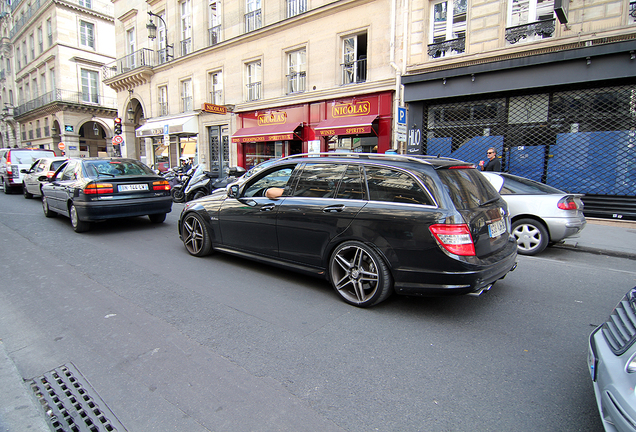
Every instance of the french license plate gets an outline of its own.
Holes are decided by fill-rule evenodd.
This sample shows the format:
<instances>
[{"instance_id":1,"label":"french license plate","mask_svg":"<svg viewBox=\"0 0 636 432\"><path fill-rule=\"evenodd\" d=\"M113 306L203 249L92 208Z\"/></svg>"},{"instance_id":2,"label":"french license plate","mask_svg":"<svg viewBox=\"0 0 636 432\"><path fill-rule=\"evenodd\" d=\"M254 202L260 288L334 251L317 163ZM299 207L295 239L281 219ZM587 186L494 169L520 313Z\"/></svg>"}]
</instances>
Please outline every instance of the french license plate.
<instances>
[{"instance_id":1,"label":"french license plate","mask_svg":"<svg viewBox=\"0 0 636 432\"><path fill-rule=\"evenodd\" d=\"M148 190L148 185L146 184L129 184L127 185L118 185L118 191L121 192L140 191L144 191Z\"/></svg>"},{"instance_id":2,"label":"french license plate","mask_svg":"<svg viewBox=\"0 0 636 432\"><path fill-rule=\"evenodd\" d=\"M506 224L504 219L499 219L501 220L495 221L489 225L488 224L488 229L490 238L494 238L499 236L506 232Z\"/></svg>"}]
</instances>

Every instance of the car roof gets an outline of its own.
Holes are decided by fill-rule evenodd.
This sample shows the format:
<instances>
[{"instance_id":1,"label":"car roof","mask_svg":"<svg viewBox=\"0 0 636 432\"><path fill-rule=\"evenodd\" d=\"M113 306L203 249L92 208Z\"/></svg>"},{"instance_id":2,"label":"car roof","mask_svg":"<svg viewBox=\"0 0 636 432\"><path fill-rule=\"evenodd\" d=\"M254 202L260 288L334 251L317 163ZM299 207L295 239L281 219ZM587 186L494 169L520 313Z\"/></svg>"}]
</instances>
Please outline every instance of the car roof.
<instances>
[{"instance_id":1,"label":"car roof","mask_svg":"<svg viewBox=\"0 0 636 432\"><path fill-rule=\"evenodd\" d=\"M307 153L288 156L277 160L279 162L287 162L292 161L296 162L300 159L312 162L335 161L351 163L353 160L359 163L370 162L375 162L386 163L397 166L406 165L413 167L420 165L430 166L435 169L442 168L447 168L455 166L470 167L474 167L474 164L451 158L422 155L406 155L392 154L370 153L349 153L329 152L327 153Z\"/></svg>"}]
</instances>

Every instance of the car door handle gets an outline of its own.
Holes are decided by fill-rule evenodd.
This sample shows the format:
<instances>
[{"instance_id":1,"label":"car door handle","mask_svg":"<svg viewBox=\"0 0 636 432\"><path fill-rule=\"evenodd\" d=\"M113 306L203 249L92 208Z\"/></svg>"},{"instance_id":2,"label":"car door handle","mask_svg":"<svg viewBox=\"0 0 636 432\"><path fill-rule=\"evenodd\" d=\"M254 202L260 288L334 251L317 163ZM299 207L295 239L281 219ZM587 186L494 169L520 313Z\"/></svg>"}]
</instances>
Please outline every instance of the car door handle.
<instances>
[{"instance_id":1,"label":"car door handle","mask_svg":"<svg viewBox=\"0 0 636 432\"><path fill-rule=\"evenodd\" d=\"M261 211L269 211L275 208L275 204L271 203L270 204L266 204L261 207L260 210Z\"/></svg>"},{"instance_id":2,"label":"car door handle","mask_svg":"<svg viewBox=\"0 0 636 432\"><path fill-rule=\"evenodd\" d=\"M325 207L322 211L326 213L329 212L341 212L345 209L345 205L339 204L341 205L334 205Z\"/></svg>"}]
</instances>

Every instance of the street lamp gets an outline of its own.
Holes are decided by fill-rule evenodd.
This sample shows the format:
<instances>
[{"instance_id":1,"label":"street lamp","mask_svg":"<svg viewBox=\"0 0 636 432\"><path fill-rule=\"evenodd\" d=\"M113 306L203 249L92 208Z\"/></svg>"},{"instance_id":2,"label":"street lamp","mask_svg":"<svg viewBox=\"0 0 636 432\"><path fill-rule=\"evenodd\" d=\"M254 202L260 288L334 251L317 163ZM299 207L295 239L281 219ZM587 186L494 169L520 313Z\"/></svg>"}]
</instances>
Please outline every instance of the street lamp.
<instances>
[{"instance_id":1,"label":"street lamp","mask_svg":"<svg viewBox=\"0 0 636 432\"><path fill-rule=\"evenodd\" d=\"M149 22L146 26L148 33L148 39L154 40L157 36L157 26L153 23L152 17L156 17L163 23L166 34L165 35L166 49L165 47L166 53L166 61L170 60L171 56L173 59L173 55L170 55L169 48L174 50L173 45L168 45L167 34L167 25L161 16L153 13L149 10L148 15L151 17Z\"/></svg>"}]
</instances>

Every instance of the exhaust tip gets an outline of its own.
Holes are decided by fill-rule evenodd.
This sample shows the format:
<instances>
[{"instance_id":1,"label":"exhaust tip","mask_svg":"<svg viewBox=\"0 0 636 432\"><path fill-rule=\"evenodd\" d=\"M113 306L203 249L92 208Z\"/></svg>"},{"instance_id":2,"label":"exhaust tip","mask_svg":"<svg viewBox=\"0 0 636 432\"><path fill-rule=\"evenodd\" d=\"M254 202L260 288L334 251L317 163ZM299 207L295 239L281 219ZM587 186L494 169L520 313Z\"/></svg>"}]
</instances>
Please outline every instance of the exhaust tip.
<instances>
[{"instance_id":1,"label":"exhaust tip","mask_svg":"<svg viewBox=\"0 0 636 432\"><path fill-rule=\"evenodd\" d=\"M492 288L493 284L491 284L482 288L478 291L472 292L473 293L469 293L466 295L478 297L479 296L483 293L490 290Z\"/></svg>"}]
</instances>

